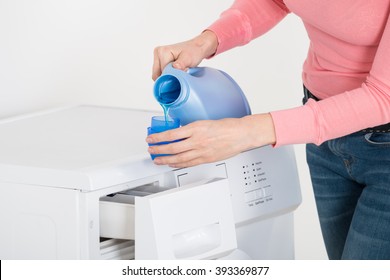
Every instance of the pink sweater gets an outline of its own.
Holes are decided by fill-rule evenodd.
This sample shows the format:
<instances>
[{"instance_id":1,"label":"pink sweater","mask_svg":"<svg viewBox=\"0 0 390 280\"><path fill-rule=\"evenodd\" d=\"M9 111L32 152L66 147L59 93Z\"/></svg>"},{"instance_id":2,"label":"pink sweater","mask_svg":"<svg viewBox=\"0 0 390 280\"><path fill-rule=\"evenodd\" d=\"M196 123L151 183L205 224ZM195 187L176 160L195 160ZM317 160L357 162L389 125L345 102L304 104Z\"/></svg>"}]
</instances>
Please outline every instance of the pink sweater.
<instances>
[{"instance_id":1,"label":"pink sweater","mask_svg":"<svg viewBox=\"0 0 390 280\"><path fill-rule=\"evenodd\" d=\"M318 102L311 100L303 106L279 111L271 112L275 127L277 141L276 146L288 144L309 143L320 144L324 141L346 135L362 129L390 122L390 22L389 17L390 1L385 0L271 0L236 0L209 29L215 32L219 41L217 54L236 46L243 45L268 31L288 14L292 12L302 18L310 39L310 45L308 55L303 67L303 82L312 93L322 100ZM261 84L258 89L261 94Z\"/></svg>"}]
</instances>

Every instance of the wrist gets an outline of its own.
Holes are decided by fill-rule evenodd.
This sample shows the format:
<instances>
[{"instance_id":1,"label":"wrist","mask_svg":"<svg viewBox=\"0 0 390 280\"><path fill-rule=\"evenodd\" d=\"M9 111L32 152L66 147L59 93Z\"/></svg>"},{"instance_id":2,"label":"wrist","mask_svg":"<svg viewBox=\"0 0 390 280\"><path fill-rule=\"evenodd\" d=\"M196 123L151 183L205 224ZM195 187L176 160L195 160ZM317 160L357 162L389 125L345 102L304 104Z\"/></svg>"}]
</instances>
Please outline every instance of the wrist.
<instances>
[{"instance_id":1,"label":"wrist","mask_svg":"<svg viewBox=\"0 0 390 280\"><path fill-rule=\"evenodd\" d=\"M276 142L276 137L274 125L271 114L267 113L262 114L256 114L247 116L243 118L244 123L248 126L248 132L249 142L252 148L268 145L274 145Z\"/></svg>"},{"instance_id":2,"label":"wrist","mask_svg":"<svg viewBox=\"0 0 390 280\"><path fill-rule=\"evenodd\" d=\"M209 30L204 30L201 34L194 38L195 44L197 44L202 50L204 58L207 58L212 56L216 53L218 45L218 39L216 35L213 31Z\"/></svg>"}]
</instances>

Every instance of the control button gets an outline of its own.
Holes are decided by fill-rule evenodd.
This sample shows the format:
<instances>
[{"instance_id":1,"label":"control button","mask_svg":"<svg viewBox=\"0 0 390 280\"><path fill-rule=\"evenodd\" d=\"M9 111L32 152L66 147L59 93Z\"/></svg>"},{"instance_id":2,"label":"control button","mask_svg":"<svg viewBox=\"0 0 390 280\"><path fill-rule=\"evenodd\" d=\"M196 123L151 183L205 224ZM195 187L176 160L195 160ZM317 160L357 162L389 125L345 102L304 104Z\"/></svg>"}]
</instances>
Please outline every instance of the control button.
<instances>
[{"instance_id":1,"label":"control button","mask_svg":"<svg viewBox=\"0 0 390 280\"><path fill-rule=\"evenodd\" d=\"M257 190L256 191L256 198L259 199L263 198L264 196L263 189L259 189Z\"/></svg>"},{"instance_id":2,"label":"control button","mask_svg":"<svg viewBox=\"0 0 390 280\"><path fill-rule=\"evenodd\" d=\"M272 187L267 187L263 188L264 192L264 196L272 196L273 192L272 191Z\"/></svg>"},{"instance_id":3,"label":"control button","mask_svg":"<svg viewBox=\"0 0 390 280\"><path fill-rule=\"evenodd\" d=\"M245 201L248 202L252 201L256 199L256 192L252 191L245 194Z\"/></svg>"}]
</instances>

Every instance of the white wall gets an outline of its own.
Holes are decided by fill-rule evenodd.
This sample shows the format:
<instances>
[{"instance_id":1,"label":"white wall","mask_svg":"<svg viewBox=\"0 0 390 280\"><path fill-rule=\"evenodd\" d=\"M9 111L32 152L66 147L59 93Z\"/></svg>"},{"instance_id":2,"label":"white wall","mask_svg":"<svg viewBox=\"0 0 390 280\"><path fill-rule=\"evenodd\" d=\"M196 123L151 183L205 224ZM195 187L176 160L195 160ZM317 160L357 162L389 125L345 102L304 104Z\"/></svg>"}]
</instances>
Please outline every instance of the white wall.
<instances>
[{"instance_id":1,"label":"white wall","mask_svg":"<svg viewBox=\"0 0 390 280\"><path fill-rule=\"evenodd\" d=\"M188 39L202 31L226 8L231 4L233 0L215 1L201 0L193 1L171 0L38 0L0 0L0 118L42 109L79 103L161 110L151 95L153 83L151 78L152 56L154 46L173 43ZM234 49L202 64L222 69L231 75L240 85L248 97L254 113L270 111L299 105L302 95L300 73L308 43L302 24L296 16L290 14L284 21L268 34L246 46ZM304 145L296 145L303 196L303 203L296 212L296 258L301 259L322 259L326 258L321 236L309 177L305 161Z\"/></svg>"}]
</instances>

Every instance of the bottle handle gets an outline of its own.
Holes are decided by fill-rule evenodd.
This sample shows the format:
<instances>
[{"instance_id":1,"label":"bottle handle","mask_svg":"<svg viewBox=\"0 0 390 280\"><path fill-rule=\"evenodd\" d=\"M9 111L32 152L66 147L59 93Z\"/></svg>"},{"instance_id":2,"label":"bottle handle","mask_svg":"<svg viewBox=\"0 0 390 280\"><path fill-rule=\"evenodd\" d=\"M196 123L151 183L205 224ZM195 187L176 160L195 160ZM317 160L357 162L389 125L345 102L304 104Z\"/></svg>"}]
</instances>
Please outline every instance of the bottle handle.
<instances>
[{"instance_id":1,"label":"bottle handle","mask_svg":"<svg viewBox=\"0 0 390 280\"><path fill-rule=\"evenodd\" d=\"M163 71L163 74L168 74L176 72L184 72L184 71L177 69L173 67L172 62L168 63L165 67Z\"/></svg>"},{"instance_id":2,"label":"bottle handle","mask_svg":"<svg viewBox=\"0 0 390 280\"><path fill-rule=\"evenodd\" d=\"M167 64L163 71L164 74L168 74L172 73L179 72L182 74L184 73L189 75L192 76L196 76L196 75L200 70L202 68L198 67L193 67L189 68L185 71L178 69L174 68L172 64L172 62L168 63L170 64Z\"/></svg>"},{"instance_id":3,"label":"bottle handle","mask_svg":"<svg viewBox=\"0 0 390 280\"><path fill-rule=\"evenodd\" d=\"M187 71L188 74L192 76L197 76L197 73L202 69L199 67L191 67L193 68L189 68Z\"/></svg>"}]
</instances>

